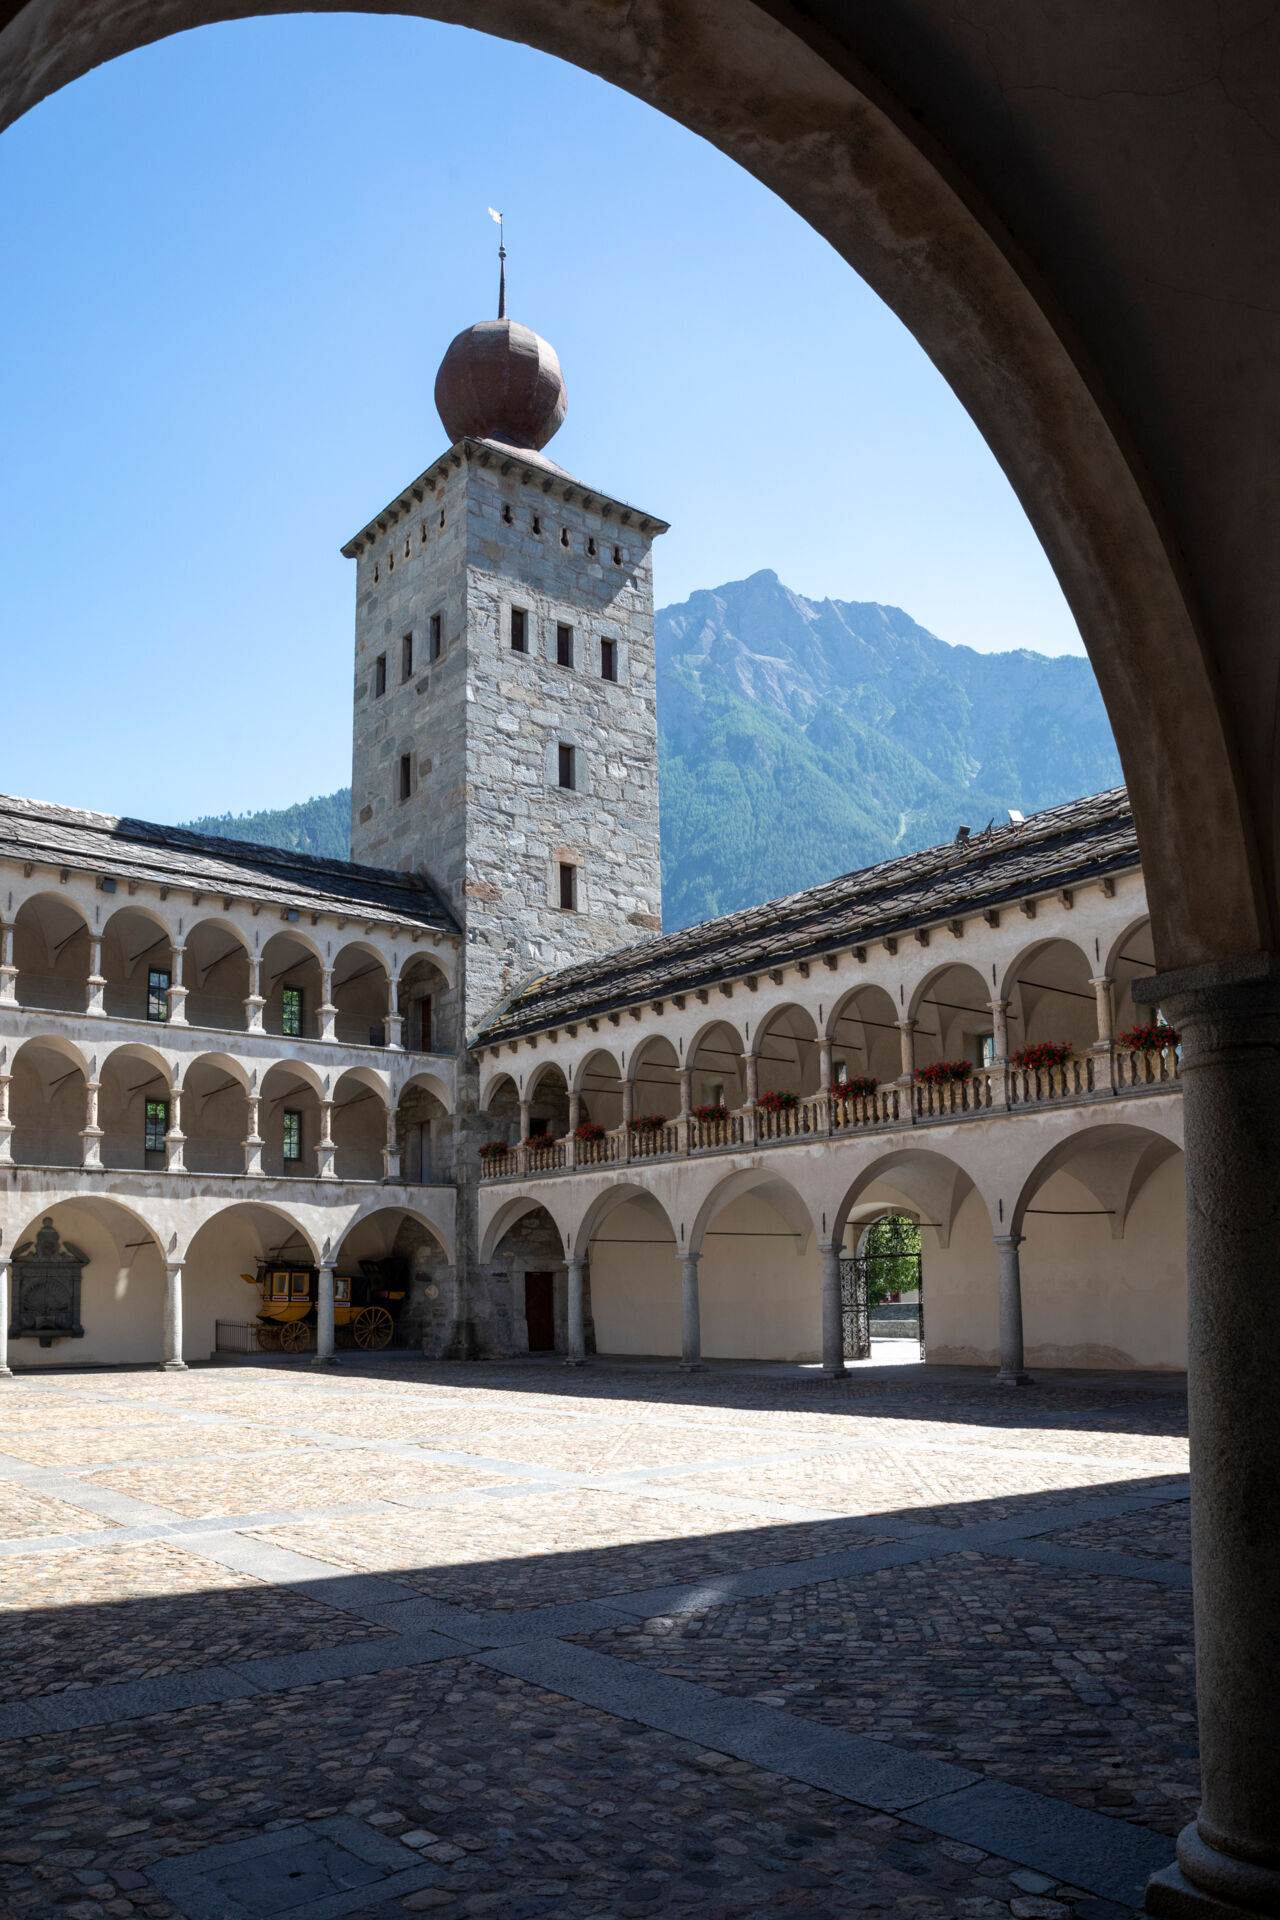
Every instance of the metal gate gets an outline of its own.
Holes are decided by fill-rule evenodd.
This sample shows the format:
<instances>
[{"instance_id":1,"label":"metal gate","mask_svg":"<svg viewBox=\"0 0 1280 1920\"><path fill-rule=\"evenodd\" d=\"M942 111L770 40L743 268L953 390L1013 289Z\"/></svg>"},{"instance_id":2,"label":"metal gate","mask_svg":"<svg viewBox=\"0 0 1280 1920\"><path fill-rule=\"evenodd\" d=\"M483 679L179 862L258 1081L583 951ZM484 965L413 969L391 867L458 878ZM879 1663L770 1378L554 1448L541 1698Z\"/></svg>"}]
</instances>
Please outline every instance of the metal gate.
<instances>
[{"instance_id":1,"label":"metal gate","mask_svg":"<svg viewBox=\"0 0 1280 1920\"><path fill-rule=\"evenodd\" d=\"M883 1290L881 1283L891 1277L894 1291L916 1293L917 1299L914 1309L915 1333L921 1360L925 1358L925 1332L922 1263L919 1255L895 1253L886 1255L862 1255L840 1258L840 1269L844 1354L845 1361L868 1359L871 1352L871 1300ZM906 1315L909 1310L904 1307L894 1307L894 1318ZM903 1266L909 1262L914 1279L903 1275Z\"/></svg>"}]
</instances>

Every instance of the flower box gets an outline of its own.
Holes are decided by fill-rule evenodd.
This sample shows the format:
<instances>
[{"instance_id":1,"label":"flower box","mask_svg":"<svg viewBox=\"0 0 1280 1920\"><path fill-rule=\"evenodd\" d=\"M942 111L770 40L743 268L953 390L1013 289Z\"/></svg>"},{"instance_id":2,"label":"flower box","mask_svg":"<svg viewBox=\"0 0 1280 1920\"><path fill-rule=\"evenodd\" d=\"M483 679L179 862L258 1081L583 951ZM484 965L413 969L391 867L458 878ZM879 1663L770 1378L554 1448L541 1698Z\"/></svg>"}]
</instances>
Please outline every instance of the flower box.
<instances>
[{"instance_id":1,"label":"flower box","mask_svg":"<svg viewBox=\"0 0 1280 1920\"><path fill-rule=\"evenodd\" d=\"M1180 1033L1163 1022L1136 1025L1116 1037L1116 1044L1121 1048L1131 1052L1150 1053L1176 1047L1180 1042Z\"/></svg>"},{"instance_id":2,"label":"flower box","mask_svg":"<svg viewBox=\"0 0 1280 1920\"><path fill-rule=\"evenodd\" d=\"M858 1076L846 1080L833 1083L829 1090L831 1097L845 1101L856 1098L867 1098L875 1093L879 1085L878 1079L866 1076Z\"/></svg>"},{"instance_id":3,"label":"flower box","mask_svg":"<svg viewBox=\"0 0 1280 1920\"><path fill-rule=\"evenodd\" d=\"M648 1114L632 1117L628 1122L628 1130L633 1133L647 1134L657 1132L670 1124L668 1117L660 1114Z\"/></svg>"},{"instance_id":4,"label":"flower box","mask_svg":"<svg viewBox=\"0 0 1280 1920\"><path fill-rule=\"evenodd\" d=\"M692 1109L691 1117L695 1120L702 1122L715 1122L727 1119L729 1111L723 1104L714 1103L700 1105Z\"/></svg>"},{"instance_id":5,"label":"flower box","mask_svg":"<svg viewBox=\"0 0 1280 1920\"><path fill-rule=\"evenodd\" d=\"M971 1077L974 1071L973 1063L965 1059L936 1062L916 1070L916 1081L924 1085L934 1085L963 1082Z\"/></svg>"},{"instance_id":6,"label":"flower box","mask_svg":"<svg viewBox=\"0 0 1280 1920\"><path fill-rule=\"evenodd\" d=\"M796 1093L788 1091L775 1092L771 1091L758 1096L756 1104L758 1110L775 1113L793 1111L799 1106L799 1097Z\"/></svg>"},{"instance_id":7,"label":"flower box","mask_svg":"<svg viewBox=\"0 0 1280 1920\"><path fill-rule=\"evenodd\" d=\"M573 1137L577 1142L588 1144L600 1142L606 1138L606 1129L598 1123L588 1121L580 1124L574 1131Z\"/></svg>"},{"instance_id":8,"label":"flower box","mask_svg":"<svg viewBox=\"0 0 1280 1920\"><path fill-rule=\"evenodd\" d=\"M483 1162L497 1159L506 1155L513 1150L507 1141L491 1140L481 1145L479 1149L479 1155Z\"/></svg>"},{"instance_id":9,"label":"flower box","mask_svg":"<svg viewBox=\"0 0 1280 1920\"><path fill-rule=\"evenodd\" d=\"M1027 1046L1014 1053L1010 1063L1015 1067L1028 1070L1040 1070L1062 1065L1073 1055L1073 1045L1068 1042L1042 1042Z\"/></svg>"}]
</instances>

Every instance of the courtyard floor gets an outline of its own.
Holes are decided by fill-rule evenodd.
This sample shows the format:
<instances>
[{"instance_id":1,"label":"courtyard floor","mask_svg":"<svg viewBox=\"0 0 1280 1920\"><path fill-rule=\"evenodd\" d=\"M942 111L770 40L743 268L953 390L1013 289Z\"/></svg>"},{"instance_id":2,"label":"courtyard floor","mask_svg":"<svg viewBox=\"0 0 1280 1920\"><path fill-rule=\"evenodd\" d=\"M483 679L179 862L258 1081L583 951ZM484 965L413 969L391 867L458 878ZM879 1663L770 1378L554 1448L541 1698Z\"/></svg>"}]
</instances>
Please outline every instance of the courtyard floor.
<instances>
[{"instance_id":1,"label":"courtyard floor","mask_svg":"<svg viewBox=\"0 0 1280 1920\"><path fill-rule=\"evenodd\" d=\"M392 1359L319 1372L304 1364L23 1376L0 1387L0 1914L185 1916L187 1920L335 1920L335 1916L702 1916L889 1914L974 1920L1107 1920L1131 1913L1197 1802L1184 1397L1171 1385L1061 1379L1010 1393L976 1376L872 1368L837 1386L793 1371L522 1364L445 1367Z\"/></svg>"}]
</instances>

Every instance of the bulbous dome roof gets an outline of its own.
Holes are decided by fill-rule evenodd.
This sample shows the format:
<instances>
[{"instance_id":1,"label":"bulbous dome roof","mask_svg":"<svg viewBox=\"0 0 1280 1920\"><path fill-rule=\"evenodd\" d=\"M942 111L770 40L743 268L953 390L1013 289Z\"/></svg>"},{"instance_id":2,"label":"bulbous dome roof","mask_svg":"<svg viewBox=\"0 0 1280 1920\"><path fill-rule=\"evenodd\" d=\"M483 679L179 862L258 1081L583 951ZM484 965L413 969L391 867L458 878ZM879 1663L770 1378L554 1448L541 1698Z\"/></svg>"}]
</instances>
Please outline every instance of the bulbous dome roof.
<instances>
[{"instance_id":1,"label":"bulbous dome roof","mask_svg":"<svg viewBox=\"0 0 1280 1920\"><path fill-rule=\"evenodd\" d=\"M529 328L505 318L477 323L458 335L448 347L436 378L434 398L450 442L466 437L497 440L517 448L539 450L560 427L567 409L566 387L558 359L552 347Z\"/></svg>"}]
</instances>

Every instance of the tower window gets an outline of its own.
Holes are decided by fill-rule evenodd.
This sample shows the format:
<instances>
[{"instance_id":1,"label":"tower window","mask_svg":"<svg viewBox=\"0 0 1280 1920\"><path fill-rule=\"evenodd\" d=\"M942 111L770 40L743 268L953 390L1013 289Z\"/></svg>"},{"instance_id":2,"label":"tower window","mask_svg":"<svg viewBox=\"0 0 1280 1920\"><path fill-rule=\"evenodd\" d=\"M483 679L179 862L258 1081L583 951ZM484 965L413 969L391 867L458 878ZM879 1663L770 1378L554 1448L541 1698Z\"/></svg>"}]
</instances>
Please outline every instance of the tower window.
<instances>
[{"instance_id":1,"label":"tower window","mask_svg":"<svg viewBox=\"0 0 1280 1920\"><path fill-rule=\"evenodd\" d=\"M169 1123L169 1102L163 1099L156 1100L148 1099L145 1103L144 1134L144 1151L148 1153L161 1153L165 1151L165 1138Z\"/></svg>"},{"instance_id":2,"label":"tower window","mask_svg":"<svg viewBox=\"0 0 1280 1920\"><path fill-rule=\"evenodd\" d=\"M505 525L509 525L513 524L513 515L511 507L509 503L504 503L502 511L502 519Z\"/></svg>"},{"instance_id":3,"label":"tower window","mask_svg":"<svg viewBox=\"0 0 1280 1920\"><path fill-rule=\"evenodd\" d=\"M171 978L169 970L152 968L148 972L147 1018L151 1021L166 1022L170 1019L170 990Z\"/></svg>"},{"instance_id":4,"label":"tower window","mask_svg":"<svg viewBox=\"0 0 1280 1920\"><path fill-rule=\"evenodd\" d=\"M285 1163L298 1162L302 1159L302 1115L300 1111L285 1109L282 1116L282 1156Z\"/></svg>"},{"instance_id":5,"label":"tower window","mask_svg":"<svg viewBox=\"0 0 1280 1920\"><path fill-rule=\"evenodd\" d=\"M407 537L404 542L403 557L407 560L410 556L410 541Z\"/></svg>"},{"instance_id":6,"label":"tower window","mask_svg":"<svg viewBox=\"0 0 1280 1920\"><path fill-rule=\"evenodd\" d=\"M443 509L441 509L438 518L438 524L441 529L443 529L445 525L445 513Z\"/></svg>"},{"instance_id":7,"label":"tower window","mask_svg":"<svg viewBox=\"0 0 1280 1920\"><path fill-rule=\"evenodd\" d=\"M406 801L411 797L412 787L412 777L411 758L410 754L402 754L399 759L398 780L398 792L400 801Z\"/></svg>"},{"instance_id":8,"label":"tower window","mask_svg":"<svg viewBox=\"0 0 1280 1920\"><path fill-rule=\"evenodd\" d=\"M568 548L570 544L570 540L569 533L567 528L562 528L560 536L560 542L563 548Z\"/></svg>"},{"instance_id":9,"label":"tower window","mask_svg":"<svg viewBox=\"0 0 1280 1920\"><path fill-rule=\"evenodd\" d=\"M385 654L381 654L375 659L374 682L374 697L379 698L385 695L387 682L387 663Z\"/></svg>"},{"instance_id":10,"label":"tower window","mask_svg":"<svg viewBox=\"0 0 1280 1920\"><path fill-rule=\"evenodd\" d=\"M623 562L623 558L621 546L615 544L612 551L613 563L620 566Z\"/></svg>"},{"instance_id":11,"label":"tower window","mask_svg":"<svg viewBox=\"0 0 1280 1920\"><path fill-rule=\"evenodd\" d=\"M401 677L403 683L411 678L413 670L413 636L411 632L403 636L401 646Z\"/></svg>"},{"instance_id":12,"label":"tower window","mask_svg":"<svg viewBox=\"0 0 1280 1920\"><path fill-rule=\"evenodd\" d=\"M431 615L429 626L429 654L432 661L439 660L442 648L442 615L438 612Z\"/></svg>"},{"instance_id":13,"label":"tower window","mask_svg":"<svg viewBox=\"0 0 1280 1920\"><path fill-rule=\"evenodd\" d=\"M597 552L597 545L594 536L589 536L587 542L587 551L589 556L595 557Z\"/></svg>"},{"instance_id":14,"label":"tower window","mask_svg":"<svg viewBox=\"0 0 1280 1920\"><path fill-rule=\"evenodd\" d=\"M532 516L532 530L535 535L541 535L542 531L541 515L536 512Z\"/></svg>"},{"instance_id":15,"label":"tower window","mask_svg":"<svg viewBox=\"0 0 1280 1920\"><path fill-rule=\"evenodd\" d=\"M388 571L394 570L395 562L395 557L394 550L389 550L387 558L388 560Z\"/></svg>"},{"instance_id":16,"label":"tower window","mask_svg":"<svg viewBox=\"0 0 1280 1920\"><path fill-rule=\"evenodd\" d=\"M576 786L575 750L572 745L561 743L558 748L558 784L562 789L575 790Z\"/></svg>"},{"instance_id":17,"label":"tower window","mask_svg":"<svg viewBox=\"0 0 1280 1920\"><path fill-rule=\"evenodd\" d=\"M527 652L527 614L524 609L511 608L510 641L511 650L522 653Z\"/></svg>"},{"instance_id":18,"label":"tower window","mask_svg":"<svg viewBox=\"0 0 1280 1920\"><path fill-rule=\"evenodd\" d=\"M378 563L375 562L373 575L374 583L378 583L380 576Z\"/></svg>"},{"instance_id":19,"label":"tower window","mask_svg":"<svg viewBox=\"0 0 1280 1920\"><path fill-rule=\"evenodd\" d=\"M571 625L562 623L557 625L557 665L572 668L574 664L574 631Z\"/></svg>"},{"instance_id":20,"label":"tower window","mask_svg":"<svg viewBox=\"0 0 1280 1920\"><path fill-rule=\"evenodd\" d=\"M601 678L612 683L617 681L617 642L612 639L606 638L601 640Z\"/></svg>"},{"instance_id":21,"label":"tower window","mask_svg":"<svg viewBox=\"0 0 1280 1920\"><path fill-rule=\"evenodd\" d=\"M303 990L297 987L285 986L282 990L282 1006L281 1033L287 1037L301 1037L303 1025Z\"/></svg>"},{"instance_id":22,"label":"tower window","mask_svg":"<svg viewBox=\"0 0 1280 1920\"><path fill-rule=\"evenodd\" d=\"M425 545L428 537L428 524L425 520L421 523L420 532L420 544Z\"/></svg>"},{"instance_id":23,"label":"tower window","mask_svg":"<svg viewBox=\"0 0 1280 1920\"><path fill-rule=\"evenodd\" d=\"M573 864L561 862L558 866L559 884L559 903L562 910L573 911L577 910L577 869Z\"/></svg>"}]
</instances>

